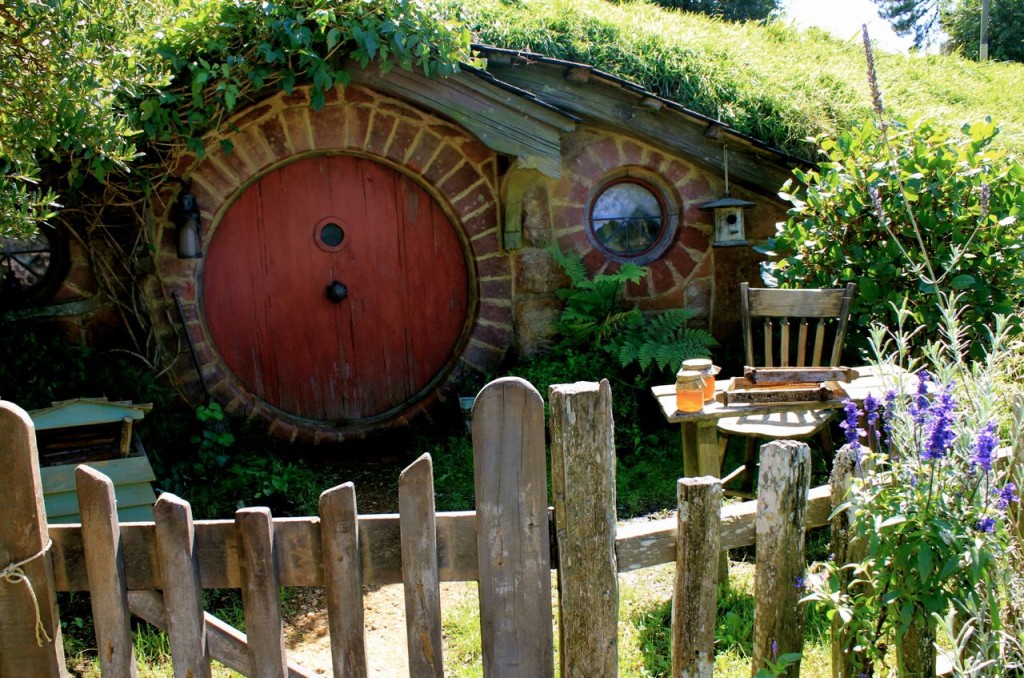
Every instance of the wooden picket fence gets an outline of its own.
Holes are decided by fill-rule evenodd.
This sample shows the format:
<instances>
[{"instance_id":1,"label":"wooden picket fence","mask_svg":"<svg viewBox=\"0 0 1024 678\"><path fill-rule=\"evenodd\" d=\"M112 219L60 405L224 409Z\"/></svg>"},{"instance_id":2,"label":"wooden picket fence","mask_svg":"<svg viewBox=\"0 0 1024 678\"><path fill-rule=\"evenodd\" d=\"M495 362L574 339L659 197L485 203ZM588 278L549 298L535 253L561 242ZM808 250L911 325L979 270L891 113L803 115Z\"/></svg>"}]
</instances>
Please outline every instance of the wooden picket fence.
<instances>
[{"instance_id":1,"label":"wooden picket fence","mask_svg":"<svg viewBox=\"0 0 1024 678\"><path fill-rule=\"evenodd\" d=\"M0 560L9 564L0 583L0 676L67 676L55 597L56 591L90 591L100 665L104 676L136 675L129 621L132 613L168 631L175 676L209 676L211 657L248 676L315 676L313 669L287 663L278 593L280 587L325 587L334 676L367 676L362 586L404 583L410 677L443 676L439 581L478 581L484 676L535 678L553 676L551 569L557 569L561 676L584 678L617 675L618 573L675 561L673 675L710 676L713 666L717 564L720 551L757 543L754 670L775 652L800 651L802 617L796 578L804 574L803 528L827 523L832 504L830 487L809 489L810 461L806 445L782 441L762 448L759 500L724 506L718 479L680 479L677 517L616 527L611 393L607 382L555 386L549 395L553 508L548 508L543 400L534 388L522 379L508 378L489 383L479 394L473 413L476 512L435 513L430 456L420 457L400 475L398 515L358 515L355 489L349 482L322 493L318 517L273 518L267 508L241 508L232 520L193 520L188 502L164 493L155 505L155 522L118 524L111 481L86 466L76 471L82 524L46 525L33 430L29 417L12 403L0 403L0 452L7 468L0 536ZM247 634L242 634L202 610L201 591L208 588L241 588Z\"/></svg>"}]
</instances>

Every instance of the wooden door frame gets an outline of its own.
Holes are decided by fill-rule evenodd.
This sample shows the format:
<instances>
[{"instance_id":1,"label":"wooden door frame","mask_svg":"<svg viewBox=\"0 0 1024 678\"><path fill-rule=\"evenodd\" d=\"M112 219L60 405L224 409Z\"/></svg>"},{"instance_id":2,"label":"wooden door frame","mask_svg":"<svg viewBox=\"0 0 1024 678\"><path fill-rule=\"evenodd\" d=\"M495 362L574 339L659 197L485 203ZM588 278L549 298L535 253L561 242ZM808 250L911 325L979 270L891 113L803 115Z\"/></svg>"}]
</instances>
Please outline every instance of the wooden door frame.
<instances>
[{"instance_id":1,"label":"wooden door frame","mask_svg":"<svg viewBox=\"0 0 1024 678\"><path fill-rule=\"evenodd\" d=\"M361 422L358 426L338 425L299 418L274 407L250 393L227 368L214 346L200 305L203 259L177 259L174 247L173 206L179 186L166 187L161 201L165 208L154 220L158 231L157 274L166 296L180 299L181 326L170 328L180 345L185 340L192 346L195 362L179 359L174 376L194 393L205 391L232 413L263 421L273 436L302 443L329 443L366 435L371 430L406 424L436 403L445 384L470 373L485 373L497 366L512 341L512 281L509 257L502 251L496 154L461 128L399 100L353 85L343 91L337 89L322 110L314 111L308 106L308 90L298 88L290 96L280 93L238 115L232 123L236 131L225 136L230 152L217 136L208 140L203 159L186 153L178 158L179 175L187 176L202 215L204 250L229 206L250 186L281 165L315 155L342 154L366 158L386 165L416 180L447 213L465 252L469 285L466 324L451 361L437 376L421 399L372 422ZM172 304L167 315L178 315Z\"/></svg>"}]
</instances>

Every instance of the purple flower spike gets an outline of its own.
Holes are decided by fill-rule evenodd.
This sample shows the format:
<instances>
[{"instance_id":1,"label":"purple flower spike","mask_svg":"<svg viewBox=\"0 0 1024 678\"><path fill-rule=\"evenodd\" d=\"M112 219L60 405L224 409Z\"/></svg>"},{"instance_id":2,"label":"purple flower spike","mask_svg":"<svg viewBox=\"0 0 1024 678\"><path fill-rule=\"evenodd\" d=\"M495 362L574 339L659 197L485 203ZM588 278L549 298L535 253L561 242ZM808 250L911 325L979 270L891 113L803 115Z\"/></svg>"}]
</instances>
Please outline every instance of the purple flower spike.
<instances>
[{"instance_id":1,"label":"purple flower spike","mask_svg":"<svg viewBox=\"0 0 1024 678\"><path fill-rule=\"evenodd\" d=\"M1009 482L1004 486L1000 492L997 504L998 508L1005 510L1010 504L1010 503L1019 501L1019 497L1017 493L1017 488L1014 482Z\"/></svg>"},{"instance_id":2,"label":"purple flower spike","mask_svg":"<svg viewBox=\"0 0 1024 678\"><path fill-rule=\"evenodd\" d=\"M885 394L884 403L884 409L882 417L883 421L882 430L889 440L892 432L892 421L894 413L897 395L895 389L891 389Z\"/></svg>"},{"instance_id":3,"label":"purple flower spike","mask_svg":"<svg viewBox=\"0 0 1024 678\"><path fill-rule=\"evenodd\" d=\"M989 421L985 428L980 431L975 444L974 453L970 459L971 464L980 468L987 473L992 470L993 455L997 442L995 433L997 424L993 421Z\"/></svg>"},{"instance_id":4,"label":"purple flower spike","mask_svg":"<svg viewBox=\"0 0 1024 678\"><path fill-rule=\"evenodd\" d=\"M853 401L847 400L844 405L844 420L840 422L840 426L845 432L845 440L846 444L851 445L858 449L860 436L865 432L857 427L859 415L858 409L856 405Z\"/></svg>"},{"instance_id":5,"label":"purple flower spike","mask_svg":"<svg viewBox=\"0 0 1024 678\"><path fill-rule=\"evenodd\" d=\"M878 408L879 404L873 393L868 393L864 401L865 412L866 416L866 421L869 427L873 427L877 423L879 416Z\"/></svg>"},{"instance_id":6,"label":"purple flower spike","mask_svg":"<svg viewBox=\"0 0 1024 678\"><path fill-rule=\"evenodd\" d=\"M913 397L909 407L909 411L915 423L919 425L923 425L927 419L928 409L928 383L932 380L930 375L926 370L921 370L918 374L918 385L916 393Z\"/></svg>"},{"instance_id":7,"label":"purple flower spike","mask_svg":"<svg viewBox=\"0 0 1024 678\"><path fill-rule=\"evenodd\" d=\"M922 460L935 460L944 458L956 435L953 430L954 412L957 403L948 389L943 389L935 401L927 411L929 421L927 429L927 437L925 449L921 453Z\"/></svg>"},{"instance_id":8,"label":"purple flower spike","mask_svg":"<svg viewBox=\"0 0 1024 678\"><path fill-rule=\"evenodd\" d=\"M992 517L983 517L976 523L976 529L978 532L991 533L995 532L996 520Z\"/></svg>"}]
</instances>

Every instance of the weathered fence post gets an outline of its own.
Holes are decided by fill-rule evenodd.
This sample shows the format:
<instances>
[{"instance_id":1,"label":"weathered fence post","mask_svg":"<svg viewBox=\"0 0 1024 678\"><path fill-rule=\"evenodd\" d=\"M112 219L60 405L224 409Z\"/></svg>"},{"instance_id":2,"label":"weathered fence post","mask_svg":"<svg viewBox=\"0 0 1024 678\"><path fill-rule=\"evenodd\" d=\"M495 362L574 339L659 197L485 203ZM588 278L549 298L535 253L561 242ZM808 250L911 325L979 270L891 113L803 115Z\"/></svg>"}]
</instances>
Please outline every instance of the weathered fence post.
<instances>
[{"instance_id":1,"label":"weathered fence post","mask_svg":"<svg viewBox=\"0 0 1024 678\"><path fill-rule=\"evenodd\" d=\"M520 378L503 378L487 384L476 398L472 421L483 666L483 676L518 676L522 678L543 678L553 676L553 647L550 550L543 400L534 387Z\"/></svg>"},{"instance_id":2,"label":"weathered fence post","mask_svg":"<svg viewBox=\"0 0 1024 678\"><path fill-rule=\"evenodd\" d=\"M769 443L761 447L758 483L758 510L755 524L757 553L756 557L753 668L754 673L766 667L766 660L773 660L785 654L802 652L804 612L798 601L804 596L805 556L804 532L811 470L810 453L807 444L794 441L782 440ZM799 660L783 674L791 678L799 675Z\"/></svg>"},{"instance_id":3,"label":"weathered fence post","mask_svg":"<svg viewBox=\"0 0 1024 678\"><path fill-rule=\"evenodd\" d=\"M4 567L0 581L0 676L67 676L57 609L49 540L39 471L34 428L28 414L13 403L0 401L0 453L6 469L3 509L0 515L0 567Z\"/></svg>"},{"instance_id":4,"label":"weathered fence post","mask_svg":"<svg viewBox=\"0 0 1024 678\"><path fill-rule=\"evenodd\" d=\"M409 674L411 678L443 678L442 637L438 557L435 506L433 487L432 461L429 454L423 454L400 473L399 485L400 534L406 619Z\"/></svg>"},{"instance_id":5,"label":"weathered fence post","mask_svg":"<svg viewBox=\"0 0 1024 678\"><path fill-rule=\"evenodd\" d=\"M552 386L550 390L550 413L552 480L555 510L555 525L559 559L558 567L561 675L565 678L587 678L617 675L618 580L615 550L616 524L615 455L611 392L607 379L599 383L589 382Z\"/></svg>"},{"instance_id":6,"label":"weathered fence post","mask_svg":"<svg viewBox=\"0 0 1024 678\"><path fill-rule=\"evenodd\" d=\"M677 520L678 524L675 574L672 609L672 678L710 678L713 674L717 600L718 568L708 566L719 558L721 539L721 510L723 493L721 481L715 477L706 476L698 478L683 478L678 480L677 488L678 506Z\"/></svg>"},{"instance_id":7,"label":"weathered fence post","mask_svg":"<svg viewBox=\"0 0 1024 678\"><path fill-rule=\"evenodd\" d=\"M84 464L76 467L76 483L82 526L82 541L85 555L96 638L102 675L135 677L137 673L132 641L128 600L120 531L116 508L114 485L110 478Z\"/></svg>"},{"instance_id":8,"label":"weathered fence post","mask_svg":"<svg viewBox=\"0 0 1024 678\"><path fill-rule=\"evenodd\" d=\"M366 678L368 674L365 650L365 638L361 565L356 496L354 485L349 482L324 491L320 496L319 506L324 573L332 654L333 673L336 678Z\"/></svg>"},{"instance_id":9,"label":"weathered fence post","mask_svg":"<svg viewBox=\"0 0 1024 678\"><path fill-rule=\"evenodd\" d=\"M172 661L176 678L183 677L209 678L211 674L209 649L203 605L195 532L190 505L184 500L166 491L158 499L154 507L155 534L162 581L163 598L166 609L166 629L169 637Z\"/></svg>"},{"instance_id":10,"label":"weathered fence post","mask_svg":"<svg viewBox=\"0 0 1024 678\"><path fill-rule=\"evenodd\" d=\"M861 669L856 667L864 665L863 653L855 654L850 646L849 634L838 614L833 617L831 625L832 639L832 674L834 678L853 678L861 674ZM831 480L831 495L833 510L849 499L849 491L854 477L862 477L861 467L857 464L858 456L864 452L847 445L841 448L834 458ZM831 545L834 562L840 566L861 560L862 549L852 541L851 527L852 523L852 512L848 509L833 516L831 523ZM849 569L840 567L838 571L839 591L845 595L853 577Z\"/></svg>"},{"instance_id":11,"label":"weathered fence post","mask_svg":"<svg viewBox=\"0 0 1024 678\"><path fill-rule=\"evenodd\" d=\"M270 510L264 506L238 509L234 515L239 549L239 565L246 634L253 667L252 678L285 678L288 674L283 633L283 622L279 600L280 583L276 560L273 519Z\"/></svg>"}]
</instances>

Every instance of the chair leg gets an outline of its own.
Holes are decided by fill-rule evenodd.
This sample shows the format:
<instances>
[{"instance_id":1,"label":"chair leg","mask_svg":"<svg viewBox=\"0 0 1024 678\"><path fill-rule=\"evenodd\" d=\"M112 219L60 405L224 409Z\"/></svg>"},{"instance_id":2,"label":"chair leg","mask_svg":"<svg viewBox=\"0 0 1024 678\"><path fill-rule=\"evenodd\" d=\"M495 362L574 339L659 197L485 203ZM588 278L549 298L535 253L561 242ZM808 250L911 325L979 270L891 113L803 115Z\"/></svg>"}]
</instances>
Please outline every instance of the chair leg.
<instances>
[{"instance_id":1,"label":"chair leg","mask_svg":"<svg viewBox=\"0 0 1024 678\"><path fill-rule=\"evenodd\" d=\"M757 439L753 437L745 437L745 447L744 462L745 470L742 485L742 491L749 494L753 489L753 483L756 466L756 447Z\"/></svg>"},{"instance_id":2,"label":"chair leg","mask_svg":"<svg viewBox=\"0 0 1024 678\"><path fill-rule=\"evenodd\" d=\"M819 440L822 447L822 452L827 472L831 474L834 458L835 451L831 433L831 425L825 425L819 433Z\"/></svg>"},{"instance_id":3,"label":"chair leg","mask_svg":"<svg viewBox=\"0 0 1024 678\"><path fill-rule=\"evenodd\" d=\"M723 433L719 433L719 469L723 468L724 461L727 451L729 439L729 436Z\"/></svg>"}]
</instances>

